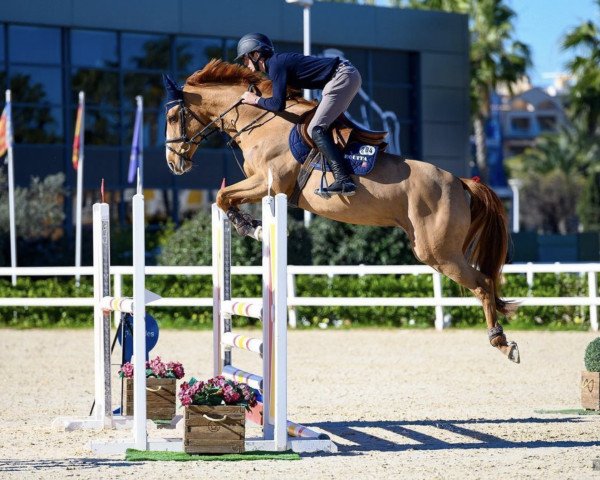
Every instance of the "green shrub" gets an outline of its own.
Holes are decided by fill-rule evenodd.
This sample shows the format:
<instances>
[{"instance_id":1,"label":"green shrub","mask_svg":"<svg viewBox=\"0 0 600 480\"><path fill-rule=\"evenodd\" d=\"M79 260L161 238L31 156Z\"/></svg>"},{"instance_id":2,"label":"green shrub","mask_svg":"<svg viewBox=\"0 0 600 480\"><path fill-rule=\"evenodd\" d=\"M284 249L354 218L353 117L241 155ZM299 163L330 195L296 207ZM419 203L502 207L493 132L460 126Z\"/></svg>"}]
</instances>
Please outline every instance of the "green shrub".
<instances>
[{"instance_id":1,"label":"green shrub","mask_svg":"<svg viewBox=\"0 0 600 480\"><path fill-rule=\"evenodd\" d=\"M433 288L431 275L411 275L319 276L298 275L296 279L296 295L307 297L424 297L432 295ZM433 307L301 307L297 309L300 327L324 324L348 327L433 327L435 315ZM0 311L0 326L21 328L42 327L90 327L93 323L92 308L44 308L2 307ZM521 307L510 320L500 319L508 328L533 329L589 330L589 307L564 306L560 307ZM586 277L575 274L537 274L532 288L528 287L524 275L506 275L506 282L503 287L508 296L523 297L530 293L537 296L586 296ZM12 287L9 279L0 279L0 297L93 297L92 279L84 276L80 289L75 288L74 278L23 278L18 279L17 287ZM208 276L147 276L146 288L165 297L212 297L212 279ZM194 308L148 307L148 312L156 318L162 328L210 329L212 325L212 307ZM482 307L446 307L443 312L450 317L454 327L486 328ZM259 275L236 275L231 278L234 297L260 297L262 286ZM471 296L470 291L462 294L459 287L445 278L442 285L444 296ZM236 325L244 327L259 326L257 320L235 316ZM124 277L123 295L132 295L131 277Z\"/></svg>"},{"instance_id":2,"label":"green shrub","mask_svg":"<svg viewBox=\"0 0 600 480\"><path fill-rule=\"evenodd\" d=\"M160 241L161 250L157 259L159 265L179 266L196 265L210 265L212 261L212 225L211 214L207 211L201 210L189 220L185 221L177 230L164 233ZM288 217L288 264L311 264L311 247L312 243L308 232L301 222ZM262 244L251 238L243 237L232 231L232 261L234 265L260 265L262 261Z\"/></svg>"},{"instance_id":3,"label":"green shrub","mask_svg":"<svg viewBox=\"0 0 600 480\"><path fill-rule=\"evenodd\" d=\"M400 228L392 227L372 227L340 223L317 216L310 224L309 229L313 244L312 251L313 265L354 265L358 264L381 265L413 264L417 263L410 247L407 236Z\"/></svg>"},{"instance_id":4,"label":"green shrub","mask_svg":"<svg viewBox=\"0 0 600 480\"><path fill-rule=\"evenodd\" d=\"M600 372L600 336L591 341L588 345L585 351L585 358L584 356L586 370L592 372Z\"/></svg>"}]
</instances>

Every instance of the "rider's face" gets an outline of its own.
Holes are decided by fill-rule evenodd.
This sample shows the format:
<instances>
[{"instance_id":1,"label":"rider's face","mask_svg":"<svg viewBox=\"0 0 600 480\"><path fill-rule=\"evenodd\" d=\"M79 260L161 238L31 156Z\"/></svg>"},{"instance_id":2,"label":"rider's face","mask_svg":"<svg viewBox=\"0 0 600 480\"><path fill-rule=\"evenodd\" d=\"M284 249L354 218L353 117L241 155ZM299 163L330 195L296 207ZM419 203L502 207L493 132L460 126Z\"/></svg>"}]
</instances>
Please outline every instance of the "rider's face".
<instances>
[{"instance_id":1,"label":"rider's face","mask_svg":"<svg viewBox=\"0 0 600 480\"><path fill-rule=\"evenodd\" d=\"M256 73L257 69L254 62L257 62L260 57L260 55L256 52L252 52L249 54L244 56L243 59L244 65L252 71ZM254 61L251 61L251 56ZM260 62L258 65L259 65L260 68Z\"/></svg>"}]
</instances>

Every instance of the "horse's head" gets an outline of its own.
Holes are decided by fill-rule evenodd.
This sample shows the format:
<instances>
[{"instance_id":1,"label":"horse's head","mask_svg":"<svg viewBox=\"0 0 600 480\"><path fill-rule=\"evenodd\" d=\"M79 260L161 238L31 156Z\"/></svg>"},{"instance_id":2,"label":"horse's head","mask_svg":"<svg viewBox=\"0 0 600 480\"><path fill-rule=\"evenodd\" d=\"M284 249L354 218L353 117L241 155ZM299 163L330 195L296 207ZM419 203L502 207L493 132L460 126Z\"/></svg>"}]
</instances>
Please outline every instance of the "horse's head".
<instances>
[{"instance_id":1,"label":"horse's head","mask_svg":"<svg viewBox=\"0 0 600 480\"><path fill-rule=\"evenodd\" d=\"M192 158L200 143L203 138L203 122L184 102L183 88L179 86L168 76L164 74L163 78L167 94L167 101L165 105L166 113L166 124L165 139L167 164L173 173L180 175L190 170L192 166Z\"/></svg>"}]
</instances>

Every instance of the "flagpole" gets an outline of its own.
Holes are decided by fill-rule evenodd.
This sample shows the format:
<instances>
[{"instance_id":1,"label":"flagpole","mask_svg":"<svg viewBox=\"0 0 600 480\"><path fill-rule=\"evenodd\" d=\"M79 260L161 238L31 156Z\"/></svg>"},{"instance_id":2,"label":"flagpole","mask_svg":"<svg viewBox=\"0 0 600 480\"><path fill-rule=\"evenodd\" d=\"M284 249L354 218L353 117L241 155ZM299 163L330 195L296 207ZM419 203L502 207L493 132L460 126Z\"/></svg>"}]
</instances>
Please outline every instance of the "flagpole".
<instances>
[{"instance_id":1,"label":"flagpole","mask_svg":"<svg viewBox=\"0 0 600 480\"><path fill-rule=\"evenodd\" d=\"M13 157L12 117L11 106L11 92L9 88L6 92L7 118L6 130L7 156L6 161L8 165L8 179L9 201L9 218L11 258L12 278L12 285L16 287L17 276L16 272L17 262L16 239L15 213L14 204L14 180Z\"/></svg>"},{"instance_id":2,"label":"flagpole","mask_svg":"<svg viewBox=\"0 0 600 480\"><path fill-rule=\"evenodd\" d=\"M85 93L81 90L79 93L79 106L81 110L78 157L77 168L77 186L76 209L76 234L75 255L76 277L76 285L78 288L80 284L81 250L82 224L83 183L84 153L85 109Z\"/></svg>"},{"instance_id":3,"label":"flagpole","mask_svg":"<svg viewBox=\"0 0 600 480\"><path fill-rule=\"evenodd\" d=\"M138 138L139 139L138 152L138 166L139 184L143 190L144 178L143 176L144 172L144 166L143 151L144 147L143 130L143 97L139 94L136 98L138 113L139 117L140 115Z\"/></svg>"}]
</instances>

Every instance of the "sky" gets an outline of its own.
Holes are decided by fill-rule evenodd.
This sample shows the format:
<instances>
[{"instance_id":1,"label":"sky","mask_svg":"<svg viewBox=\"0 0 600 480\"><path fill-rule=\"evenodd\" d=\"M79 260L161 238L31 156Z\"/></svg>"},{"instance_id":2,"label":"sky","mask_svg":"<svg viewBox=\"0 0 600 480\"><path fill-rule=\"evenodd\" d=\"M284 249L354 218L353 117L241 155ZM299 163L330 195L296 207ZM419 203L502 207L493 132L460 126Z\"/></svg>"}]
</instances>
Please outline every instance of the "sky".
<instances>
[{"instance_id":1,"label":"sky","mask_svg":"<svg viewBox=\"0 0 600 480\"><path fill-rule=\"evenodd\" d=\"M570 57L560 49L562 37L572 28L590 19L596 23L600 23L600 9L593 0L507 0L507 4L517 13L517 19L515 23L515 38L531 46L533 65L529 72L533 84L537 86L547 86L553 84L553 74L566 70L564 66Z\"/></svg>"}]
</instances>

